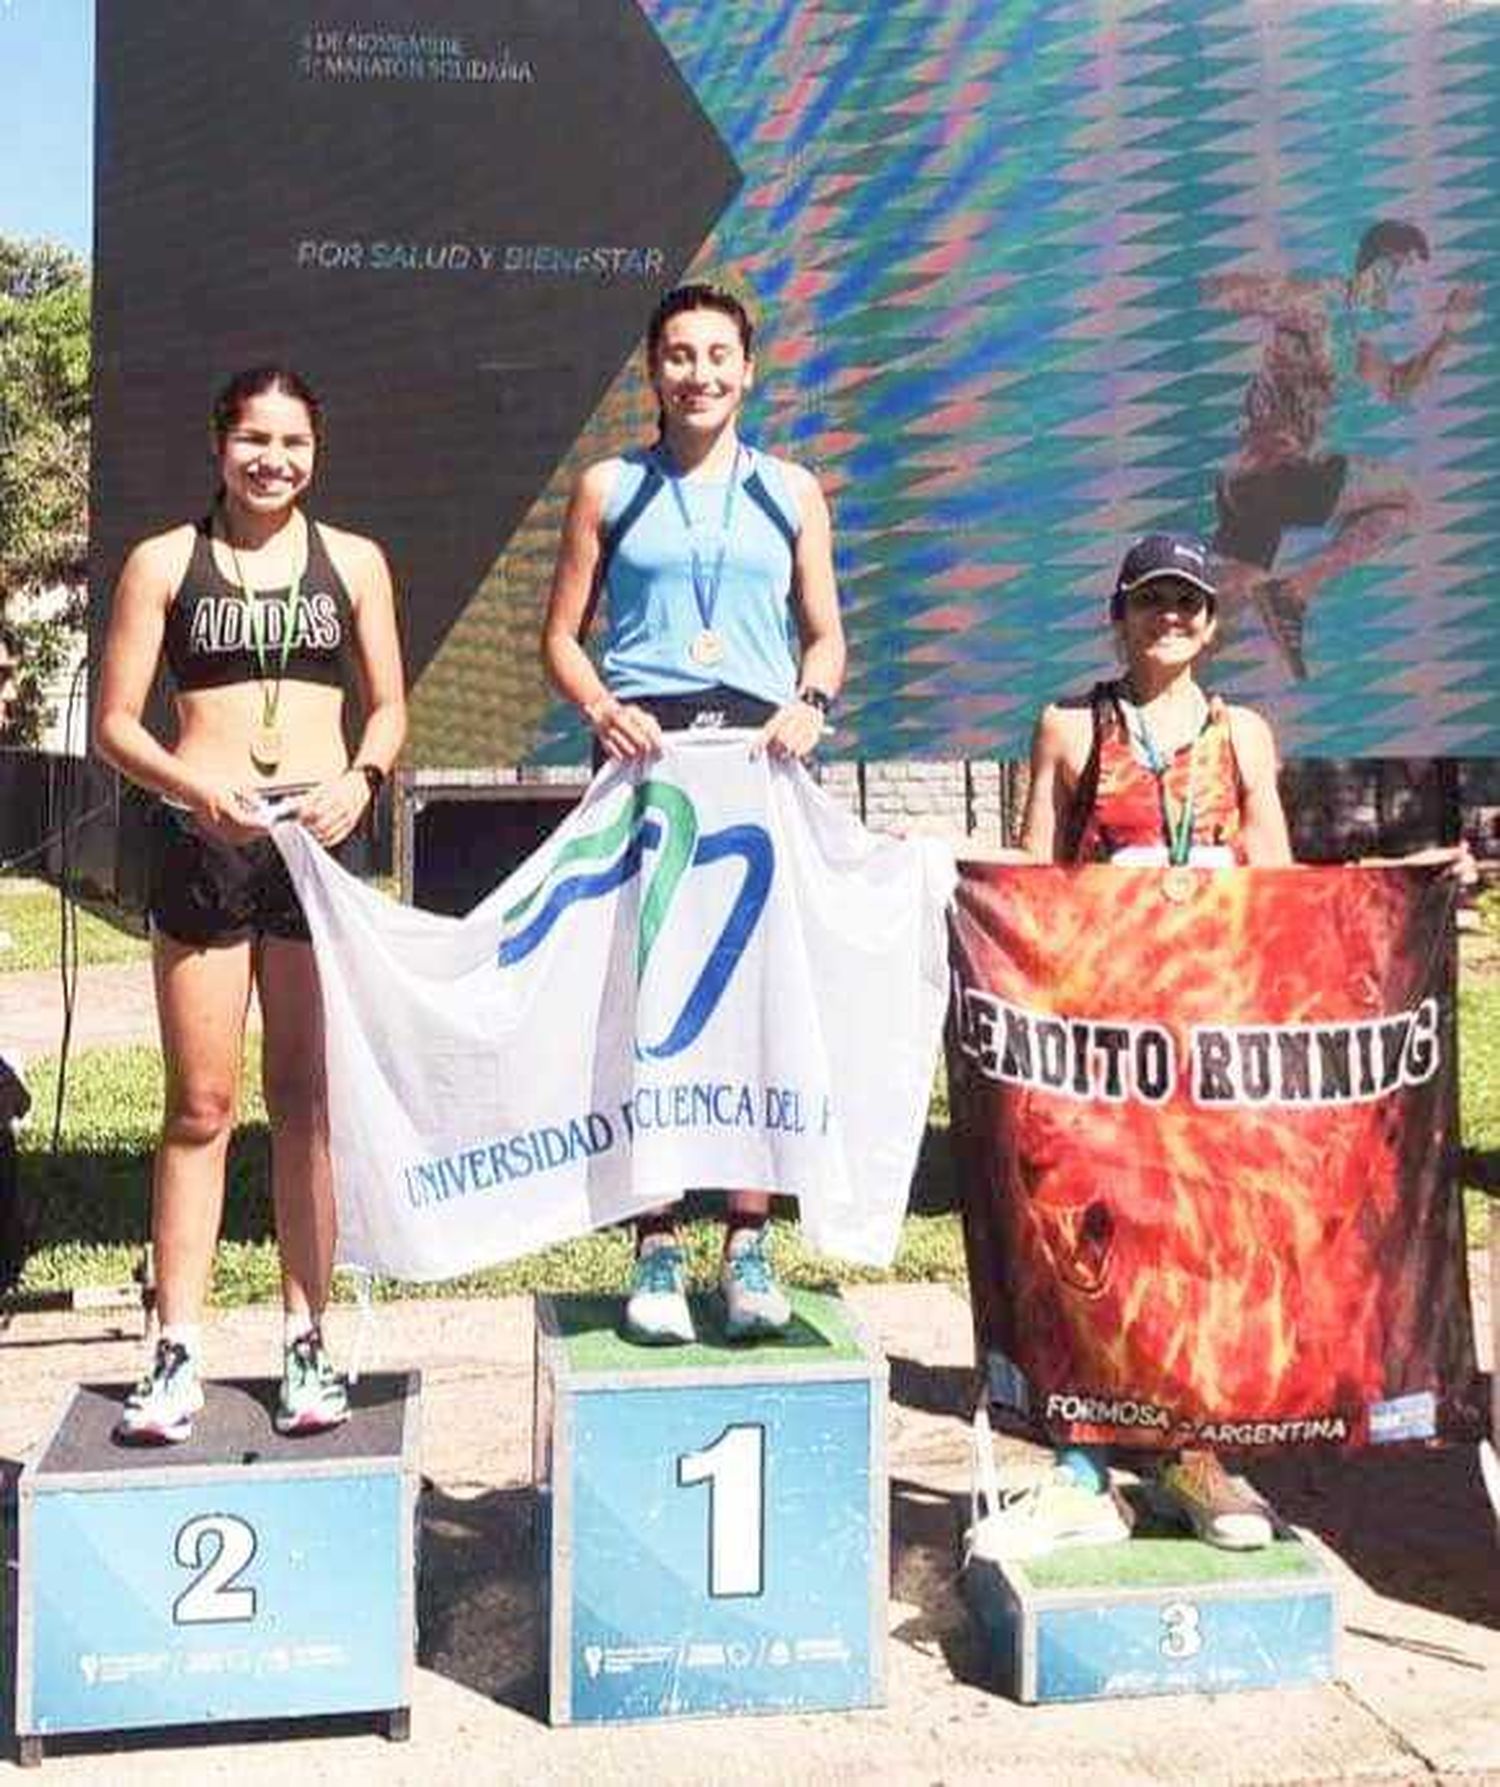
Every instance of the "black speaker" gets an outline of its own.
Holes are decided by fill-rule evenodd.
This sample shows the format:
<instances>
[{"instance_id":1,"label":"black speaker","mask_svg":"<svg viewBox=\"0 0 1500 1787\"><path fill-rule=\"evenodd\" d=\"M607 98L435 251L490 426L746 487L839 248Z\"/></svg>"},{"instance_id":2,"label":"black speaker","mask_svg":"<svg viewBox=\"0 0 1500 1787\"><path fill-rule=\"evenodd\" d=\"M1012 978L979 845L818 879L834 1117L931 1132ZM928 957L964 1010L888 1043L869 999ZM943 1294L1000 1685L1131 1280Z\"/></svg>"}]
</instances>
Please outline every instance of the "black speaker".
<instances>
[{"instance_id":1,"label":"black speaker","mask_svg":"<svg viewBox=\"0 0 1500 1787\"><path fill-rule=\"evenodd\" d=\"M396 791L397 860L402 896L419 908L462 916L487 895L549 836L581 796L585 783L525 783L499 779L500 772L418 771L402 776Z\"/></svg>"}]
</instances>

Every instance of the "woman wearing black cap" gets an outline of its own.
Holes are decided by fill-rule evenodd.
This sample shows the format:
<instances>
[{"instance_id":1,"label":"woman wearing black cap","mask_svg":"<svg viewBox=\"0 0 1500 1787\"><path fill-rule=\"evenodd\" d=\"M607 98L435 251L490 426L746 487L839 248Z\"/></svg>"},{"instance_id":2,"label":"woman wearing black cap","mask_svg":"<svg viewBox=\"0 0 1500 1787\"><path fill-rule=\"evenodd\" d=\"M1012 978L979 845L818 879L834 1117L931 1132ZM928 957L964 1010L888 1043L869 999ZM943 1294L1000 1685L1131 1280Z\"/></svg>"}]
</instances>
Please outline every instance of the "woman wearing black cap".
<instances>
[{"instance_id":1,"label":"woman wearing black cap","mask_svg":"<svg viewBox=\"0 0 1500 1787\"><path fill-rule=\"evenodd\" d=\"M1032 754L1032 782L1021 842L1030 855L1054 862L1108 861L1207 867L1243 863L1274 865L1292 861L1286 822L1276 783L1276 751L1270 727L1259 714L1205 694L1194 673L1216 632L1215 591L1205 548L1189 537L1154 534L1135 542L1122 563L1109 610L1125 666L1124 677L1096 685L1086 703L1048 705L1038 722Z\"/></svg>"},{"instance_id":2,"label":"woman wearing black cap","mask_svg":"<svg viewBox=\"0 0 1500 1787\"><path fill-rule=\"evenodd\" d=\"M1086 702L1047 706L1036 727L1022 844L1029 856L1057 863L1110 862L1184 870L1238 864L1285 865L1293 860L1276 779L1276 751L1270 727L1259 714L1208 695L1196 679L1196 667L1214 639L1216 591L1205 547L1192 537L1153 533L1133 543L1121 566L1109 608L1125 675L1095 686ZM1105 1452L1098 1448L1070 1448L1058 1454L1055 1471L1011 1497L1008 1518L1044 1545L1123 1536L1127 1528L1110 1488ZM1271 1542L1272 1524L1264 1503L1226 1473L1213 1452L1185 1451L1162 1468L1161 1479L1201 1539L1229 1549L1253 1549Z\"/></svg>"}]
</instances>

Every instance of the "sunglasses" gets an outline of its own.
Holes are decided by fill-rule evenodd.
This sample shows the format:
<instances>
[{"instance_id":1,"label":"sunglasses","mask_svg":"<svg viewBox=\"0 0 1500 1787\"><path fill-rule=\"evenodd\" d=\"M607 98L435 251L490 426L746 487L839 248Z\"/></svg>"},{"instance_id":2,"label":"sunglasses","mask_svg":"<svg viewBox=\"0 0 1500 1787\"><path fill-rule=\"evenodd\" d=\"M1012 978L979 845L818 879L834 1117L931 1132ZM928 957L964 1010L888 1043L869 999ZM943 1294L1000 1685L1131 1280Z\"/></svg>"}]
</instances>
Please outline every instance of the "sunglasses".
<instances>
[{"instance_id":1,"label":"sunglasses","mask_svg":"<svg viewBox=\"0 0 1500 1787\"><path fill-rule=\"evenodd\" d=\"M1165 578L1150 582L1128 592L1126 599L1130 607L1142 612L1158 613L1174 610L1188 617L1196 616L1211 605L1211 599L1204 591L1193 585L1175 578Z\"/></svg>"}]
</instances>

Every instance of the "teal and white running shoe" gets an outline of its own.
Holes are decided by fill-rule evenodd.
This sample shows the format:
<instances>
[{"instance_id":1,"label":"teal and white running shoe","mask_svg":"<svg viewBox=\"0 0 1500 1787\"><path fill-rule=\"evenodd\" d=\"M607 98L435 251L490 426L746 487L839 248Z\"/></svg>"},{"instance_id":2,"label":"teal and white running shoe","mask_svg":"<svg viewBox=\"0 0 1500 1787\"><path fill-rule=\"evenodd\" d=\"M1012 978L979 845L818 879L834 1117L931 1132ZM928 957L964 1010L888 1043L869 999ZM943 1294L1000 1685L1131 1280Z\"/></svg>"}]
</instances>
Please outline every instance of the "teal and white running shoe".
<instances>
[{"instance_id":1,"label":"teal and white running shoe","mask_svg":"<svg viewBox=\"0 0 1500 1787\"><path fill-rule=\"evenodd\" d=\"M791 1305L776 1280L765 1252L765 1233L763 1229L741 1229L731 1234L721 1273L721 1286L726 1312L725 1329L730 1340L781 1334L791 1321Z\"/></svg>"},{"instance_id":2,"label":"teal and white running shoe","mask_svg":"<svg viewBox=\"0 0 1500 1787\"><path fill-rule=\"evenodd\" d=\"M204 1405L204 1395L194 1359L181 1343L163 1338L157 1343L150 1367L127 1397L113 1436L119 1442L139 1444L178 1444L190 1439L194 1418Z\"/></svg>"},{"instance_id":3,"label":"teal and white running shoe","mask_svg":"<svg viewBox=\"0 0 1500 1787\"><path fill-rule=\"evenodd\" d=\"M638 1344L651 1345L688 1344L696 1337L686 1293L686 1275L683 1251L674 1241L648 1241L636 1260L624 1318L625 1337Z\"/></svg>"},{"instance_id":4,"label":"teal and white running shoe","mask_svg":"<svg viewBox=\"0 0 1500 1787\"><path fill-rule=\"evenodd\" d=\"M290 1343L284 1350L284 1367L279 1403L273 1421L278 1432L290 1436L320 1432L344 1423L350 1413L346 1379L332 1367L325 1352L319 1328L313 1327Z\"/></svg>"},{"instance_id":5,"label":"teal and white running shoe","mask_svg":"<svg viewBox=\"0 0 1500 1787\"><path fill-rule=\"evenodd\" d=\"M1133 1524L1128 1506L1112 1487L1101 1492L1086 1487L1064 1467L1053 1466L1048 1474L1021 1487L1001 1490L999 1505L972 1526L965 1537L965 1562L980 1558L995 1561L1027 1559L1068 1547L1107 1544L1129 1539Z\"/></svg>"}]
</instances>

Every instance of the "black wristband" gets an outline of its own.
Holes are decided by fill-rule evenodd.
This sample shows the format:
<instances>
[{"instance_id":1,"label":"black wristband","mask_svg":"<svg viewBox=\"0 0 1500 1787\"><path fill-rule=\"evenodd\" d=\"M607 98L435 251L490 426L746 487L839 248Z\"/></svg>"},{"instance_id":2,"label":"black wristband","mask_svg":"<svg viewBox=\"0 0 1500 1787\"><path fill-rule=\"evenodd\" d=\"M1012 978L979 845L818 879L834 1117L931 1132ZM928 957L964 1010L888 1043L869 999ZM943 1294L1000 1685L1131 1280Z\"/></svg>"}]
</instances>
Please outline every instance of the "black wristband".
<instances>
[{"instance_id":1,"label":"black wristband","mask_svg":"<svg viewBox=\"0 0 1500 1787\"><path fill-rule=\"evenodd\" d=\"M359 762L351 767L364 777L372 800L378 796L386 778L386 772L377 765L370 762Z\"/></svg>"},{"instance_id":2,"label":"black wristband","mask_svg":"<svg viewBox=\"0 0 1500 1787\"><path fill-rule=\"evenodd\" d=\"M798 690L796 699L801 703L811 706L825 719L829 716L833 705L832 698L828 693L814 686L805 686Z\"/></svg>"}]
</instances>

